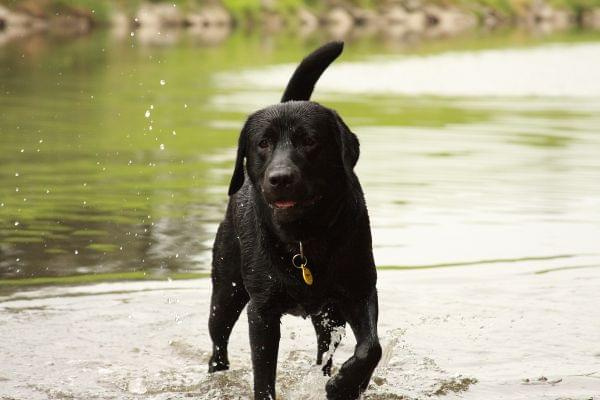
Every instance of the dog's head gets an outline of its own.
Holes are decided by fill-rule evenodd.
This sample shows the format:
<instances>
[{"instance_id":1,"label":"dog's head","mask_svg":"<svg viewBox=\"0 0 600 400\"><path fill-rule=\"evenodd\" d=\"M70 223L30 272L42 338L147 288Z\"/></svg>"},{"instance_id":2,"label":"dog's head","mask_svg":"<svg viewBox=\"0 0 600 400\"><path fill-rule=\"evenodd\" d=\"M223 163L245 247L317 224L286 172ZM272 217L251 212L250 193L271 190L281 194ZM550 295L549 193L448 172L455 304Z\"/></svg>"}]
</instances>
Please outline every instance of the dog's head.
<instances>
[{"instance_id":1,"label":"dog's head","mask_svg":"<svg viewBox=\"0 0 600 400\"><path fill-rule=\"evenodd\" d=\"M335 112L314 102L304 101L293 101L279 104L260 110L249 117L240 135L236 165L229 189L229 195L236 193L244 182L244 159L248 177L272 211L274 218L281 222L288 222L300 218L313 211L324 202L330 203L336 200L353 175L353 170L359 155L359 144L357 138Z\"/></svg>"},{"instance_id":2,"label":"dog's head","mask_svg":"<svg viewBox=\"0 0 600 400\"><path fill-rule=\"evenodd\" d=\"M283 223L296 221L308 215L317 215L316 210L323 209L323 204L331 204L342 195L347 184L354 176L353 169L359 157L359 145L357 137L352 133L336 112L313 102L308 101L318 78L327 67L342 51L343 43L333 42L318 49L305 58L296 70L289 83L282 99L282 103L257 111L248 118L240 134L236 163L228 194L235 194L243 186L246 171L250 180L262 199L269 206L275 221Z\"/></svg>"}]
</instances>

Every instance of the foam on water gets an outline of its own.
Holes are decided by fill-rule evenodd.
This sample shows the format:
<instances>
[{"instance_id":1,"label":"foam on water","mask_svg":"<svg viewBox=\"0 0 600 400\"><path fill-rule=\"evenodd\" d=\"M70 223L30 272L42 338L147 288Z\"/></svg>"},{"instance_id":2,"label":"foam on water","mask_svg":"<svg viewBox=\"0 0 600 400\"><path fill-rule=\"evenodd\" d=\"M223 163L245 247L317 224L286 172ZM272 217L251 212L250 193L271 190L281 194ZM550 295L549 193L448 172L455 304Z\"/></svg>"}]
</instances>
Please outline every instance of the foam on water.
<instances>
[{"instance_id":1,"label":"foam on water","mask_svg":"<svg viewBox=\"0 0 600 400\"><path fill-rule=\"evenodd\" d=\"M420 399L437 395L469 399L498 398L510 391L511 399L554 398L589 398L600 392L596 343L600 343L600 328L596 309L600 268L559 269L539 274L535 262L525 261L492 267L477 266L401 272L383 270L379 275L380 321L379 326L383 355L364 399ZM229 348L231 370L212 374L206 372L211 346L206 327L210 290L210 280L191 281L120 283L82 287L42 289L0 297L0 396L37 399L56 397L119 399L251 399L252 375L246 317L242 315L233 332ZM316 340L311 322L286 315L282 320L282 336L279 355L277 384L278 398L283 400L322 399L327 378L315 364ZM333 358L333 373L353 353L355 341L349 333L343 340ZM554 265L568 267L577 259L553 260ZM179 324L174 320L175 315L184 316Z\"/></svg>"}]
</instances>

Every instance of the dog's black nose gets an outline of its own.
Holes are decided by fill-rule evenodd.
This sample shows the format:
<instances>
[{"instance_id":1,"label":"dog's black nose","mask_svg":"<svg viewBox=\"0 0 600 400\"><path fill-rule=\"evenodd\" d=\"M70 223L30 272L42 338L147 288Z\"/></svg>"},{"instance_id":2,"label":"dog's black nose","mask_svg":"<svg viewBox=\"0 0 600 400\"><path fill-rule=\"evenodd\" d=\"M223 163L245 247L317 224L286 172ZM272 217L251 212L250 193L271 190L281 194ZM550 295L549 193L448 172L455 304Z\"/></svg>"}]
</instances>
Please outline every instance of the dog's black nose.
<instances>
[{"instance_id":1,"label":"dog's black nose","mask_svg":"<svg viewBox=\"0 0 600 400\"><path fill-rule=\"evenodd\" d=\"M268 176L268 181L270 185L274 188L281 188L292 185L295 181L295 177L291 169L285 168L287 169L278 169L269 173Z\"/></svg>"}]
</instances>

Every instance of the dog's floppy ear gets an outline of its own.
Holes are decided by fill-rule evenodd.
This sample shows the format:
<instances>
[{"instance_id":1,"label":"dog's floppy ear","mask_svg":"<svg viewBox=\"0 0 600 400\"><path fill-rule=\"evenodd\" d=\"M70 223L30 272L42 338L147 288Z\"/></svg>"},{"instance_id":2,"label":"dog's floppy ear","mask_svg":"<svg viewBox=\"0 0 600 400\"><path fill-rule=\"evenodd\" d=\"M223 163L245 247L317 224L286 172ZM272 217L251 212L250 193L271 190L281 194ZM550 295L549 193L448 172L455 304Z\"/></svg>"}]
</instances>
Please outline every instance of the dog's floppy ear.
<instances>
[{"instance_id":1,"label":"dog's floppy ear","mask_svg":"<svg viewBox=\"0 0 600 400\"><path fill-rule=\"evenodd\" d=\"M238 142L237 154L236 161L228 192L229 197L230 196L236 193L242 186L244 182L245 176L244 160L246 156L248 137L248 130L247 128L249 123L247 120L240 134Z\"/></svg>"},{"instance_id":2,"label":"dog's floppy ear","mask_svg":"<svg viewBox=\"0 0 600 400\"><path fill-rule=\"evenodd\" d=\"M339 144L341 151L341 155L344 167L347 172L351 173L358 160L360 151L358 138L349 128L341 118L335 111L332 111L338 133L338 138L336 138Z\"/></svg>"}]
</instances>

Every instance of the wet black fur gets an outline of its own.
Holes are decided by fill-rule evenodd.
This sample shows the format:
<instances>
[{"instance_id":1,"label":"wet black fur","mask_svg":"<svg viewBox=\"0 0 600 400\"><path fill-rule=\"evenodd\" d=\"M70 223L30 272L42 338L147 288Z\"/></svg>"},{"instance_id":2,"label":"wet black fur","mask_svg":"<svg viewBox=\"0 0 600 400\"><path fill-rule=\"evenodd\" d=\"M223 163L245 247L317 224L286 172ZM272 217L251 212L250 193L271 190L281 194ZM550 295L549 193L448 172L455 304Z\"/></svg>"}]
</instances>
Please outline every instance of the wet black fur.
<instances>
[{"instance_id":1,"label":"wet black fur","mask_svg":"<svg viewBox=\"0 0 600 400\"><path fill-rule=\"evenodd\" d=\"M254 377L254 399L275 399L275 379L281 315L285 313L311 317L317 336L317 364L325 363L323 371L330 375L332 361L322 359L331 341L331 331L348 323L358 340L354 355L343 364L337 374L327 382L326 391L328 399L357 399L366 388L381 355L377 332L377 311L376 273L372 253L369 219L361 187L353 169L359 157L359 145L356 137L334 111L308 100L320 75L342 51L342 43L334 42L321 47L302 61L288 85L281 103L256 112L249 117L240 134L237 159L229 191L230 197L225 217L218 230L213 250L212 293L209 329L213 344L213 354L209 363L209 372L228 369L227 343L233 326L247 303ZM280 214L270 206L263 188L265 173L277 153L278 162L289 163L297 168L302 179L294 196L301 200L318 199L305 208ZM304 283L301 272L292 265L292 256L298 254L298 241L303 242L308 263L314 278L314 284L310 286ZM306 135L314 138L319 145L310 151L298 144ZM269 150L261 150L258 143L266 137L272 144Z\"/></svg>"}]
</instances>

